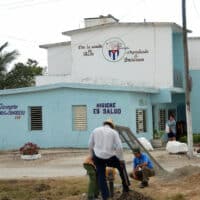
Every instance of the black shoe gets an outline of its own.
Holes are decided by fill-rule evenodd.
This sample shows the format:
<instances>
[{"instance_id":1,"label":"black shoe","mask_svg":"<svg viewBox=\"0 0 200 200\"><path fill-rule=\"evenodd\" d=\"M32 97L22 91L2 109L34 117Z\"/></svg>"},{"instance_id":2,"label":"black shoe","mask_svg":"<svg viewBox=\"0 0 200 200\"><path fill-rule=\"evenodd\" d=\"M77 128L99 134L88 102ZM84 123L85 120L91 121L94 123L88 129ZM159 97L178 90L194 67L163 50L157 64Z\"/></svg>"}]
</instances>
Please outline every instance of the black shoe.
<instances>
[{"instance_id":1,"label":"black shoe","mask_svg":"<svg viewBox=\"0 0 200 200\"><path fill-rule=\"evenodd\" d=\"M126 193L130 191L130 189L128 188L123 188L123 193Z\"/></svg>"},{"instance_id":2,"label":"black shoe","mask_svg":"<svg viewBox=\"0 0 200 200\"><path fill-rule=\"evenodd\" d=\"M148 182L147 181L143 181L143 183L142 181L139 187L142 188L148 187Z\"/></svg>"}]
</instances>

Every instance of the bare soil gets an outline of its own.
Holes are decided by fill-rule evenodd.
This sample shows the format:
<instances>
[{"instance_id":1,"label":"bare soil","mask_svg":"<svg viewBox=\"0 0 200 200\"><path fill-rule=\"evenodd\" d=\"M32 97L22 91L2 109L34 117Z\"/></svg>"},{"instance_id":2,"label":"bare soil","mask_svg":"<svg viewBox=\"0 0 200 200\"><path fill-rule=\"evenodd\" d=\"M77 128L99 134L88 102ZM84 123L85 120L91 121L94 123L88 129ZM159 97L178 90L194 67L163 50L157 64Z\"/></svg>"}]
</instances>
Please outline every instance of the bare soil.
<instances>
[{"instance_id":1,"label":"bare soil","mask_svg":"<svg viewBox=\"0 0 200 200\"><path fill-rule=\"evenodd\" d=\"M133 190L131 191L130 192L121 194L122 193L116 193L114 198L112 199L115 200L154 200L150 197L145 196L141 193L137 192Z\"/></svg>"},{"instance_id":2,"label":"bare soil","mask_svg":"<svg viewBox=\"0 0 200 200\"><path fill-rule=\"evenodd\" d=\"M41 150L42 158L34 161L22 161L18 152L0 152L0 200L85 200L86 197L88 178L85 171L82 166L82 163L88 152L87 150L63 149ZM133 191L125 195L120 193L121 189L119 186L119 179L115 183L116 188L114 200L148 200L152 199L157 200L200 200L199 184L200 182L200 158L196 157L192 159L188 159L187 155L171 155L163 150L158 150L151 153L157 160L169 173L164 176L158 177L159 176L152 177L148 188L142 189L138 187L139 182L131 180L131 188ZM128 171L130 171L132 167L132 154L126 150L125 155Z\"/></svg>"}]
</instances>

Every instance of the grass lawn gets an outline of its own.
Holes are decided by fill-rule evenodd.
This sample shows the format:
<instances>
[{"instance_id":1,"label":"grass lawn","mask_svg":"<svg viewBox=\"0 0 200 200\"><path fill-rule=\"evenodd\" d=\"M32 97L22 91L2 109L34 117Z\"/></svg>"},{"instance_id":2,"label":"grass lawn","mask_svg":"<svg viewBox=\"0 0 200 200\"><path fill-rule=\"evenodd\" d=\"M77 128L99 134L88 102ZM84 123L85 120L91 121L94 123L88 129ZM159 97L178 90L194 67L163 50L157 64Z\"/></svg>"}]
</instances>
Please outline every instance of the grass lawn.
<instances>
[{"instance_id":1,"label":"grass lawn","mask_svg":"<svg viewBox=\"0 0 200 200\"><path fill-rule=\"evenodd\" d=\"M87 191L87 179L88 178L85 177L81 178L60 179L56 179L32 180L1 180L0 183L0 200L60 200L71 199L71 197L84 193Z\"/></svg>"},{"instance_id":2,"label":"grass lawn","mask_svg":"<svg viewBox=\"0 0 200 200\"><path fill-rule=\"evenodd\" d=\"M82 198L82 194L87 192L88 179L86 175L83 177L58 178L40 179L34 179L30 180L26 179L10 180L0 180L0 200L85 200L85 198ZM143 195L148 196L156 200L199 200L199 188L200 174L196 174L191 176L173 180L169 181L162 181L156 177L151 179L149 187L144 189L138 189L138 182L132 180L131 188ZM116 182L119 183L119 178L117 178Z\"/></svg>"}]
</instances>

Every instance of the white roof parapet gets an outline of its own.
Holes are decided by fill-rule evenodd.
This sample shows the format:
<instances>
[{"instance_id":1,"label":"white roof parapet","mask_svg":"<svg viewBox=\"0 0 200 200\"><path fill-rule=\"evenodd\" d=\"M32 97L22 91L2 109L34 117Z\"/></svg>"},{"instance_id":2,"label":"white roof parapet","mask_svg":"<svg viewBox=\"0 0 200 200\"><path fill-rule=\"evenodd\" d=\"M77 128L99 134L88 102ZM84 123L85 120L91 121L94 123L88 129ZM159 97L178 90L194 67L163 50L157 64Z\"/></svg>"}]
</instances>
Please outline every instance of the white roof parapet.
<instances>
[{"instance_id":1,"label":"white roof parapet","mask_svg":"<svg viewBox=\"0 0 200 200\"><path fill-rule=\"evenodd\" d=\"M89 27L94 26L105 24L113 23L117 23L120 21L113 16L109 14L110 15L105 16L101 15L99 17L91 18L84 18L84 21L85 27Z\"/></svg>"},{"instance_id":2,"label":"white roof parapet","mask_svg":"<svg viewBox=\"0 0 200 200\"><path fill-rule=\"evenodd\" d=\"M169 88L167 89L173 93L181 93L179 94L184 93L185 93L185 92L184 88L181 88L176 87L172 88Z\"/></svg>"},{"instance_id":3,"label":"white roof parapet","mask_svg":"<svg viewBox=\"0 0 200 200\"><path fill-rule=\"evenodd\" d=\"M193 36L195 37L188 37L189 40L200 40L200 36L195 36L197 37Z\"/></svg>"},{"instance_id":4,"label":"white roof parapet","mask_svg":"<svg viewBox=\"0 0 200 200\"><path fill-rule=\"evenodd\" d=\"M10 89L0 90L0 96L5 95L17 94L24 93L30 93L54 89L63 88L83 89L90 90L95 90L114 91L135 92L142 93L152 93L154 94L159 93L160 90L156 88L139 87L125 86L120 86L102 85L87 84L79 83L55 83L57 84L52 84L40 86L26 87L22 88Z\"/></svg>"},{"instance_id":5,"label":"white roof parapet","mask_svg":"<svg viewBox=\"0 0 200 200\"><path fill-rule=\"evenodd\" d=\"M182 27L179 25L175 23L171 22L146 22L132 23L134 22L128 23L118 23L114 22L114 23L103 24L94 26L87 27L79 29L72 30L63 32L61 33L64 35L70 36L77 33L85 32L98 29L105 28L114 27L135 26L170 26L172 27L174 31L178 32L182 32ZM188 32L191 32L189 29Z\"/></svg>"},{"instance_id":6,"label":"white roof parapet","mask_svg":"<svg viewBox=\"0 0 200 200\"><path fill-rule=\"evenodd\" d=\"M67 41L69 42L65 42L53 43L47 44L39 45L40 48L48 49L49 48L62 46L66 46L71 45L71 41Z\"/></svg>"},{"instance_id":7,"label":"white roof parapet","mask_svg":"<svg viewBox=\"0 0 200 200\"><path fill-rule=\"evenodd\" d=\"M109 14L106 16L100 15L99 17L85 18L83 19L85 20L96 19L107 18L111 18L117 22L119 22L119 19L115 18L113 15Z\"/></svg>"}]
</instances>

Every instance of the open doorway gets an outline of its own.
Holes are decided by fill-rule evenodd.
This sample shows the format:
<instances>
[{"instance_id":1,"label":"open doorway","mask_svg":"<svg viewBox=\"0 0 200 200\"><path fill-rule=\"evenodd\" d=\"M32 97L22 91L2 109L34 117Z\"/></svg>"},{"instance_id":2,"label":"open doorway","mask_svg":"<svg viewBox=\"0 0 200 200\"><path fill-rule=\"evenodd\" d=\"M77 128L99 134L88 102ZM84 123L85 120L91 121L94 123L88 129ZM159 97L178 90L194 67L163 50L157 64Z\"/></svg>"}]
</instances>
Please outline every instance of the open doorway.
<instances>
[{"instance_id":1,"label":"open doorway","mask_svg":"<svg viewBox=\"0 0 200 200\"><path fill-rule=\"evenodd\" d=\"M179 104L177 107L177 121L176 125L177 133L177 140L181 139L179 138L186 135L187 135L186 119L186 115L185 104Z\"/></svg>"}]
</instances>

